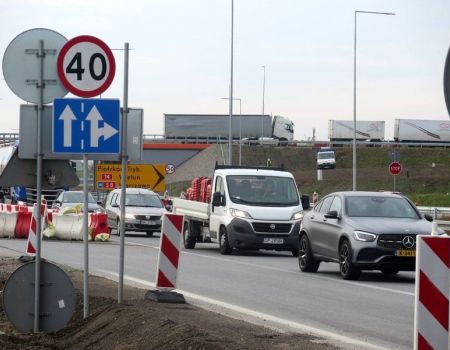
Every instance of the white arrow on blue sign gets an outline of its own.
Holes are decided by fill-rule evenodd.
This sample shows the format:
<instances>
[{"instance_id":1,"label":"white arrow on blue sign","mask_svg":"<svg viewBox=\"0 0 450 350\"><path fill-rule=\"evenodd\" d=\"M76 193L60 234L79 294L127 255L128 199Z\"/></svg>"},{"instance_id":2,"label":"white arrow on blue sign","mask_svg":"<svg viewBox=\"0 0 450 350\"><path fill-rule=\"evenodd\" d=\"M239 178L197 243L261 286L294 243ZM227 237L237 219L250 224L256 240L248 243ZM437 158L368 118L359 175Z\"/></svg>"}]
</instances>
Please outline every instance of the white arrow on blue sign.
<instances>
[{"instance_id":1,"label":"white arrow on blue sign","mask_svg":"<svg viewBox=\"0 0 450 350\"><path fill-rule=\"evenodd\" d=\"M120 153L120 101L117 99L55 99L53 109L53 153L114 154Z\"/></svg>"}]
</instances>

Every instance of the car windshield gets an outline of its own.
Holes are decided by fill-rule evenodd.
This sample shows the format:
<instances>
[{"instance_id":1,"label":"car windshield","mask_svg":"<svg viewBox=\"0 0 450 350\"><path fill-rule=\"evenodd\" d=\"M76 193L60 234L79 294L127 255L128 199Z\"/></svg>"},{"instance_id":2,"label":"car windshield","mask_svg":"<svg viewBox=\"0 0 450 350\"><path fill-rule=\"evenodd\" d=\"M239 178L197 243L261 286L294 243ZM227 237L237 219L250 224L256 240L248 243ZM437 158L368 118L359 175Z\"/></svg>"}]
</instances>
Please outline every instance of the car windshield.
<instances>
[{"instance_id":1,"label":"car windshield","mask_svg":"<svg viewBox=\"0 0 450 350\"><path fill-rule=\"evenodd\" d=\"M155 194L126 194L126 201L125 205L127 206L144 207L150 207L163 208L162 203L158 196Z\"/></svg>"},{"instance_id":2,"label":"car windshield","mask_svg":"<svg viewBox=\"0 0 450 350\"><path fill-rule=\"evenodd\" d=\"M318 159L334 159L335 157L334 152L319 152L317 155Z\"/></svg>"},{"instance_id":3,"label":"car windshield","mask_svg":"<svg viewBox=\"0 0 450 350\"><path fill-rule=\"evenodd\" d=\"M298 193L295 182L292 178L286 177L265 176L245 175L229 175L226 178L231 201L235 203L254 205L285 206L293 206L299 204L299 200Z\"/></svg>"},{"instance_id":4,"label":"car windshield","mask_svg":"<svg viewBox=\"0 0 450 350\"><path fill-rule=\"evenodd\" d=\"M62 202L65 203L83 203L84 201L84 196L83 192L66 192L63 194L63 198ZM96 202L91 193L88 193L88 203L96 203Z\"/></svg>"},{"instance_id":5,"label":"car windshield","mask_svg":"<svg viewBox=\"0 0 450 350\"><path fill-rule=\"evenodd\" d=\"M346 211L348 216L353 217L379 217L402 218L418 219L419 217L416 211L408 200L404 198L373 196L348 196L346 199Z\"/></svg>"}]
</instances>

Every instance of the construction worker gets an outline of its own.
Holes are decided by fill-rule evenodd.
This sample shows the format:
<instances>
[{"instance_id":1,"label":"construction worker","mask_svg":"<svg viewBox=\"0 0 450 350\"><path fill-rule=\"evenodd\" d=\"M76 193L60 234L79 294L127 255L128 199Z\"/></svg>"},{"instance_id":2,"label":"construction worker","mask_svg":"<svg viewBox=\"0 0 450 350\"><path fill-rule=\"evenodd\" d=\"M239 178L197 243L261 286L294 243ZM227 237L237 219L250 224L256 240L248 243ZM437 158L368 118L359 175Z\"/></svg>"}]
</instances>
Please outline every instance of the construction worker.
<instances>
[{"instance_id":1,"label":"construction worker","mask_svg":"<svg viewBox=\"0 0 450 350\"><path fill-rule=\"evenodd\" d=\"M266 163L266 167L271 167L272 166L272 162L270 158L267 158Z\"/></svg>"}]
</instances>

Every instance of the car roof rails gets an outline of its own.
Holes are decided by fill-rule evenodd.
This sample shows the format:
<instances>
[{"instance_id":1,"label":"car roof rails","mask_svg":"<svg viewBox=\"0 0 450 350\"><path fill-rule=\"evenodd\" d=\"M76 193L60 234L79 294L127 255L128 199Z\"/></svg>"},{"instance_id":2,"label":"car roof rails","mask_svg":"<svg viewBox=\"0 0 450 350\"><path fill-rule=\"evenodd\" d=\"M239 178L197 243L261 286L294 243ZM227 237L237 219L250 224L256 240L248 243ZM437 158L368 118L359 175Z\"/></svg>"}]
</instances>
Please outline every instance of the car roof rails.
<instances>
[{"instance_id":1,"label":"car roof rails","mask_svg":"<svg viewBox=\"0 0 450 350\"><path fill-rule=\"evenodd\" d=\"M232 165L219 165L217 161L216 161L214 170L221 169L246 169L265 170L284 171L284 164L280 164L282 165L279 167L256 166L252 166Z\"/></svg>"}]
</instances>

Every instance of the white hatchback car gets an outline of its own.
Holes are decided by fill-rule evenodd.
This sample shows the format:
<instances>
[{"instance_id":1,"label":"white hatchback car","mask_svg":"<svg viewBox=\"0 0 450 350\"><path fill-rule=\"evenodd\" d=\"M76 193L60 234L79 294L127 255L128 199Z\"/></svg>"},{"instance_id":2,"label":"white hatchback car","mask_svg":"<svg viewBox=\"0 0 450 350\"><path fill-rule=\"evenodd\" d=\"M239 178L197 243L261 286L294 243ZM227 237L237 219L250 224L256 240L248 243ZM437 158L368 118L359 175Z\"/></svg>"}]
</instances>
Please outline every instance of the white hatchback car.
<instances>
[{"instance_id":1,"label":"white hatchback car","mask_svg":"<svg viewBox=\"0 0 450 350\"><path fill-rule=\"evenodd\" d=\"M134 188L127 188L125 202L125 231L146 232L149 237L155 232L161 232L161 216L167 212L159 196L154 192L146 189ZM107 217L109 229L116 229L119 236L120 234L120 200L121 190L117 189L110 192L106 199L105 208L107 213Z\"/></svg>"}]
</instances>

